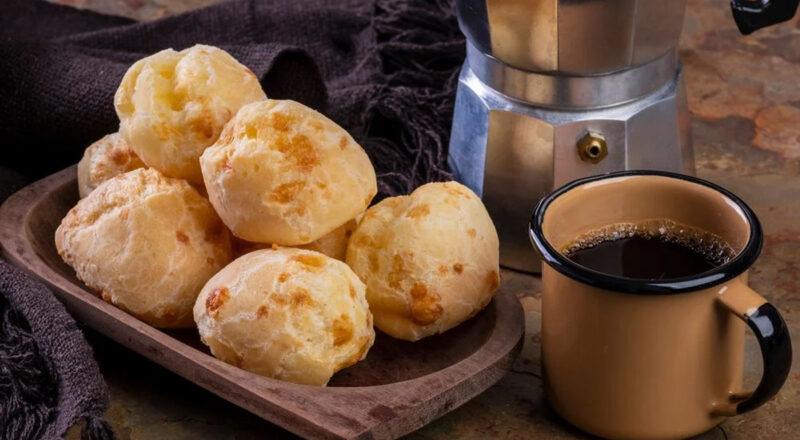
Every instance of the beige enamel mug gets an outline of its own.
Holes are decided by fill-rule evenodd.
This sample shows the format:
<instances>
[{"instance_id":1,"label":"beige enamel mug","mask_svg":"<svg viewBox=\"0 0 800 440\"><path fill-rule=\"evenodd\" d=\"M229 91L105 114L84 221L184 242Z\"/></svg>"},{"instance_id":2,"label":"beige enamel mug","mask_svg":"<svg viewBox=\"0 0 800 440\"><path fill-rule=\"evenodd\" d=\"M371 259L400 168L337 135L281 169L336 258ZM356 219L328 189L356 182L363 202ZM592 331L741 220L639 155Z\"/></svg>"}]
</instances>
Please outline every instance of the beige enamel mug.
<instances>
[{"instance_id":1,"label":"beige enamel mug","mask_svg":"<svg viewBox=\"0 0 800 440\"><path fill-rule=\"evenodd\" d=\"M712 428L728 417L753 410L774 396L786 380L791 363L791 347L788 330L776 308L747 286L747 271L761 252L762 232L753 211L735 195L709 182L679 174L649 171L627 171L580 179L559 189L538 203L530 224L531 241L543 257L542 340L542 362L545 393L552 408L567 421L585 432L608 438L631 439L669 439L689 437ZM623 278L590 270L566 258L560 251L579 235L618 222L638 222L650 219L667 219L715 233L726 240L736 251L736 257L719 267L692 277L661 280ZM762 380L752 393L742 389L745 323L753 330L760 344L764 368Z\"/></svg>"}]
</instances>

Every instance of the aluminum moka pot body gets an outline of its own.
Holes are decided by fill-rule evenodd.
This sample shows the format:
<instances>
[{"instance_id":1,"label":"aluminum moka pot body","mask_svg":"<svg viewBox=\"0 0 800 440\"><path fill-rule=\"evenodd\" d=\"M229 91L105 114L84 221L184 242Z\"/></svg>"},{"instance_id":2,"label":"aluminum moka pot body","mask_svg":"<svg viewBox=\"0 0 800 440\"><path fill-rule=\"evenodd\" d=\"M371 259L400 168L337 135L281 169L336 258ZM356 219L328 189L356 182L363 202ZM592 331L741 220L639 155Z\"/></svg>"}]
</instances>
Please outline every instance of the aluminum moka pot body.
<instances>
[{"instance_id":1,"label":"aluminum moka pot body","mask_svg":"<svg viewBox=\"0 0 800 440\"><path fill-rule=\"evenodd\" d=\"M480 195L497 227L501 244L501 265L516 269L539 273L540 261L528 243L527 229L531 211L539 199L555 188L574 179L607 172L630 169L650 169L695 174L684 80L676 51L687 1L619 0L455 0L460 26L467 38L467 58L460 74L450 144L449 163L457 179Z\"/></svg>"}]
</instances>

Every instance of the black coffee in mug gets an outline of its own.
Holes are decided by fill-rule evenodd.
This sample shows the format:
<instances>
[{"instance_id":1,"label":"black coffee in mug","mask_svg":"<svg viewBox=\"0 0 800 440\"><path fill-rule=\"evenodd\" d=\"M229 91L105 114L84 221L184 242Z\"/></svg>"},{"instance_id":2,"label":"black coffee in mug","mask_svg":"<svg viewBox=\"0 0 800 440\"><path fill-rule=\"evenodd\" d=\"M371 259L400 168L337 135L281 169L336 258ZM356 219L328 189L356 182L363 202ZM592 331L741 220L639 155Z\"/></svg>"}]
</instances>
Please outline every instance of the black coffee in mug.
<instances>
[{"instance_id":1,"label":"black coffee in mug","mask_svg":"<svg viewBox=\"0 0 800 440\"><path fill-rule=\"evenodd\" d=\"M657 219L635 224L631 223L617 223L587 233L577 238L565 249L564 254L573 261L592 270L620 277L655 280L680 278L692 276L711 270L730 260L734 255L733 248L717 235L670 221L665 219Z\"/></svg>"}]
</instances>

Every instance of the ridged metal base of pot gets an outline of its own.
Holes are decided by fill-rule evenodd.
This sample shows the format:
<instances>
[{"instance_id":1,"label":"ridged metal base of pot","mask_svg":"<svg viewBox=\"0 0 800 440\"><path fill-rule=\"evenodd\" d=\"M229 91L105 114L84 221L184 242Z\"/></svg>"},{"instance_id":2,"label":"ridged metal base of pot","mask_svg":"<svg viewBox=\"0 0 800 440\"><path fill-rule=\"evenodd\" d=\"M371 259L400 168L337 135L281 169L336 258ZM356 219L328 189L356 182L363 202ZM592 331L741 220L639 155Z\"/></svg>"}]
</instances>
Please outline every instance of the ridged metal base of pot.
<instances>
[{"instance_id":1,"label":"ridged metal base of pot","mask_svg":"<svg viewBox=\"0 0 800 440\"><path fill-rule=\"evenodd\" d=\"M538 105L511 98L486 84L476 73L468 61L461 71L449 149L449 163L457 179L481 196L497 228L501 244L501 264L509 268L530 272L541 272L539 258L530 245L528 237L528 222L535 204L550 191L574 179L618 170L641 169L663 170L694 174L694 163L686 98L681 67L676 60L674 70L663 85L644 95L615 105L607 103L595 108L569 108ZM609 81L602 76L572 78L561 78L554 82L554 95L569 99L569 85L579 81ZM625 74L635 79L635 72L618 72L611 75ZM508 79L511 75L500 72L498 77ZM593 90L590 84L581 84L584 89ZM523 72L523 76L543 75ZM597 156L587 157L587 153L596 152Z\"/></svg>"}]
</instances>

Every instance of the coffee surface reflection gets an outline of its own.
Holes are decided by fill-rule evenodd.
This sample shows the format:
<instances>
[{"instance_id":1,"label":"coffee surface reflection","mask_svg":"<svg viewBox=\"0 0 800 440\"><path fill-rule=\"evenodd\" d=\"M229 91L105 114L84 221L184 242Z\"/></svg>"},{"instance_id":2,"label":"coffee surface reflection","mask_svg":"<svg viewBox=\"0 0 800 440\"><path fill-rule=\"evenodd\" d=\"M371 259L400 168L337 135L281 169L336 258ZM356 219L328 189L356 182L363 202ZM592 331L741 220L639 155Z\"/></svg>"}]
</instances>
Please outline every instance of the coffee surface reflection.
<instances>
[{"instance_id":1,"label":"coffee surface reflection","mask_svg":"<svg viewBox=\"0 0 800 440\"><path fill-rule=\"evenodd\" d=\"M575 239L563 252L571 260L592 270L619 277L654 280L670 279L694 276L710 270L730 260L735 254L731 246L718 236L709 232L686 226L667 220L652 220L636 224L628 223L615 224L591 231Z\"/></svg>"}]
</instances>

